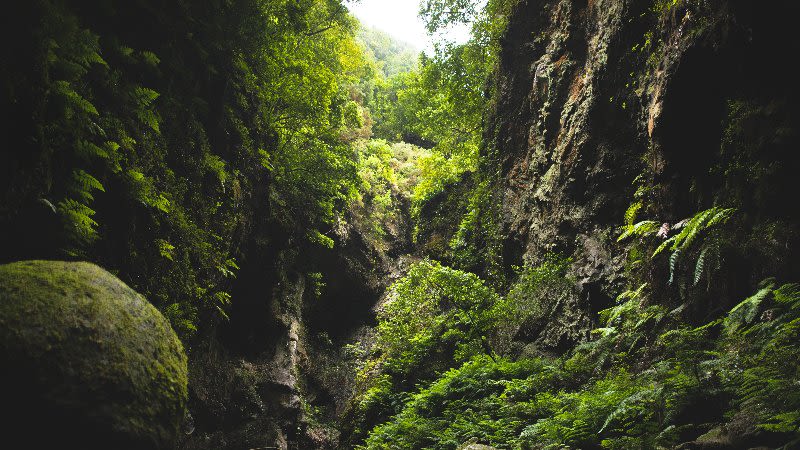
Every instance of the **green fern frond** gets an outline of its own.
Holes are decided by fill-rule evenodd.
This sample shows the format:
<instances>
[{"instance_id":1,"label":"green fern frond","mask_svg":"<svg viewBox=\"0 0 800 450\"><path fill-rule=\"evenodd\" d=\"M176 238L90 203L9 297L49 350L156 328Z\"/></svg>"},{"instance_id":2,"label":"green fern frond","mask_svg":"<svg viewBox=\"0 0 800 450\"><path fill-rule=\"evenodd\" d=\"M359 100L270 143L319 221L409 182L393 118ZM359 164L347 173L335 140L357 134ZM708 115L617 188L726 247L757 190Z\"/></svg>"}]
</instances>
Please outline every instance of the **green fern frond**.
<instances>
[{"instance_id":1,"label":"green fern frond","mask_svg":"<svg viewBox=\"0 0 800 450\"><path fill-rule=\"evenodd\" d=\"M81 140L75 143L75 154L84 161L88 162L94 159L108 159L109 157L108 151L86 140Z\"/></svg>"},{"instance_id":2,"label":"green fern frond","mask_svg":"<svg viewBox=\"0 0 800 450\"><path fill-rule=\"evenodd\" d=\"M653 258L669 248L672 252L669 259L669 284L674 283L676 267L682 253L688 250L704 231L714 227L728 222L735 212L734 208L724 208L715 207L702 211L690 218L680 222L682 226L679 233L664 241L653 253ZM710 251L706 247L702 251L696 264L693 278L694 284L698 283L705 269L706 261Z\"/></svg>"},{"instance_id":3,"label":"green fern frond","mask_svg":"<svg viewBox=\"0 0 800 450\"><path fill-rule=\"evenodd\" d=\"M87 68L93 64L98 64L108 68L108 65L99 53L100 48L99 41L99 37L88 30L80 30L75 43L78 48L75 48L71 56L71 58L82 66Z\"/></svg>"},{"instance_id":4,"label":"green fern frond","mask_svg":"<svg viewBox=\"0 0 800 450\"><path fill-rule=\"evenodd\" d=\"M133 96L137 104L136 115L140 122L146 125L158 133L160 133L160 119L158 115L152 108L152 104L160 95L157 91L139 86L133 89Z\"/></svg>"},{"instance_id":5,"label":"green fern frond","mask_svg":"<svg viewBox=\"0 0 800 450\"><path fill-rule=\"evenodd\" d=\"M641 209L643 205L641 201L637 201L630 205L626 211L624 216L625 224L629 226L633 226L639 210Z\"/></svg>"},{"instance_id":6,"label":"green fern frond","mask_svg":"<svg viewBox=\"0 0 800 450\"><path fill-rule=\"evenodd\" d=\"M618 406L608 415L601 428L598 433L603 433L613 422L630 423L635 421L649 409L650 404L661 392L661 388L638 390L620 402Z\"/></svg>"},{"instance_id":7,"label":"green fern frond","mask_svg":"<svg viewBox=\"0 0 800 450\"><path fill-rule=\"evenodd\" d=\"M116 48L122 56L130 57L133 53L135 51L131 48L126 46L120 45Z\"/></svg>"},{"instance_id":8,"label":"green fern frond","mask_svg":"<svg viewBox=\"0 0 800 450\"><path fill-rule=\"evenodd\" d=\"M159 251L159 254L164 258L170 261L174 261L174 254L175 246L165 240L161 239L156 239L155 243Z\"/></svg>"},{"instance_id":9,"label":"green fern frond","mask_svg":"<svg viewBox=\"0 0 800 450\"><path fill-rule=\"evenodd\" d=\"M160 120L157 114L153 110L149 109L141 109L136 111L137 118L145 125L146 125L154 131L160 134Z\"/></svg>"},{"instance_id":10,"label":"green fern frond","mask_svg":"<svg viewBox=\"0 0 800 450\"><path fill-rule=\"evenodd\" d=\"M707 246L702 249L695 266L694 277L693 284L697 285L702 277L705 270L706 257L708 256L709 252L713 247L711 246Z\"/></svg>"},{"instance_id":11,"label":"green fern frond","mask_svg":"<svg viewBox=\"0 0 800 450\"><path fill-rule=\"evenodd\" d=\"M60 204L58 209L69 214L78 219L74 221L75 224L86 227L91 226L95 226L98 224L91 218L95 213L95 211L89 207L73 199L66 199L58 203Z\"/></svg>"},{"instance_id":12,"label":"green fern frond","mask_svg":"<svg viewBox=\"0 0 800 450\"><path fill-rule=\"evenodd\" d=\"M636 300L629 300L616 306L599 311L600 320L608 326L610 326L620 317L627 313L627 312L635 310L638 306Z\"/></svg>"},{"instance_id":13,"label":"green fern frond","mask_svg":"<svg viewBox=\"0 0 800 450\"><path fill-rule=\"evenodd\" d=\"M144 106L148 106L160 96L158 92L152 89L151 89L138 86L134 88L134 96L139 104L139 105Z\"/></svg>"},{"instance_id":14,"label":"green fern frond","mask_svg":"<svg viewBox=\"0 0 800 450\"><path fill-rule=\"evenodd\" d=\"M629 290L625 291L618 296L616 300L618 304L622 303L625 300L637 299L640 298L643 292L649 284L647 283L643 283L635 290Z\"/></svg>"},{"instance_id":15,"label":"green fern frond","mask_svg":"<svg viewBox=\"0 0 800 450\"><path fill-rule=\"evenodd\" d=\"M223 319L228 320L230 319L226 310L231 304L231 296L228 292L220 291L215 293L212 297L214 301L214 306Z\"/></svg>"},{"instance_id":16,"label":"green fern frond","mask_svg":"<svg viewBox=\"0 0 800 450\"><path fill-rule=\"evenodd\" d=\"M116 174L122 172L121 160L121 156L118 151L121 146L117 142L111 141L106 141L104 144L108 157L107 162L112 172Z\"/></svg>"},{"instance_id":17,"label":"green fern frond","mask_svg":"<svg viewBox=\"0 0 800 450\"><path fill-rule=\"evenodd\" d=\"M669 272L670 272L668 284L672 284L674 280L675 270L676 270L678 261L680 257L681 250L679 249L674 250L669 259Z\"/></svg>"},{"instance_id":18,"label":"green fern frond","mask_svg":"<svg viewBox=\"0 0 800 450\"><path fill-rule=\"evenodd\" d=\"M60 80L53 83L53 88L54 92L62 96L72 107L89 114L96 115L100 114L93 104L74 91L67 81Z\"/></svg>"},{"instance_id":19,"label":"green fern frond","mask_svg":"<svg viewBox=\"0 0 800 450\"><path fill-rule=\"evenodd\" d=\"M563 438L564 443L573 445L582 443L590 440L592 435L594 434L590 424L581 419L578 419L573 422L571 427L567 428L564 433Z\"/></svg>"},{"instance_id":20,"label":"green fern frond","mask_svg":"<svg viewBox=\"0 0 800 450\"><path fill-rule=\"evenodd\" d=\"M654 221L647 220L636 223L626 227L625 231L621 234L617 240L618 243L632 236L636 236L641 237L649 235L657 231L658 229L658 223Z\"/></svg>"},{"instance_id":21,"label":"green fern frond","mask_svg":"<svg viewBox=\"0 0 800 450\"><path fill-rule=\"evenodd\" d=\"M109 153L113 153L117 152L121 145L113 141L107 141L106 140L105 145Z\"/></svg>"},{"instance_id":22,"label":"green fern frond","mask_svg":"<svg viewBox=\"0 0 800 450\"><path fill-rule=\"evenodd\" d=\"M160 58L154 53L150 51L141 51L140 56L142 61L151 66L156 67L160 62Z\"/></svg>"},{"instance_id":23,"label":"green fern frond","mask_svg":"<svg viewBox=\"0 0 800 450\"><path fill-rule=\"evenodd\" d=\"M679 234L675 244L676 248L679 247L688 248L696 239L700 233L715 226L725 224L732 216L735 211L735 208L725 208L713 207L691 218L684 231Z\"/></svg>"},{"instance_id":24,"label":"green fern frond","mask_svg":"<svg viewBox=\"0 0 800 450\"><path fill-rule=\"evenodd\" d=\"M772 391L771 386L779 383L783 376L778 368L765 366L757 366L743 371L738 392L740 396L740 400L744 405L762 403L765 399L765 394Z\"/></svg>"},{"instance_id":25,"label":"green fern frond","mask_svg":"<svg viewBox=\"0 0 800 450\"><path fill-rule=\"evenodd\" d=\"M736 210L735 208L726 208L722 209L718 208L711 208L715 210L715 212L708 221L704 228L710 228L719 225L727 223L734 214Z\"/></svg>"},{"instance_id":26,"label":"green fern frond","mask_svg":"<svg viewBox=\"0 0 800 450\"><path fill-rule=\"evenodd\" d=\"M800 309L800 284L793 283L784 285L772 292L776 303L782 305L787 306L791 309Z\"/></svg>"},{"instance_id":27,"label":"green fern frond","mask_svg":"<svg viewBox=\"0 0 800 450\"><path fill-rule=\"evenodd\" d=\"M79 169L73 172L73 180L85 191L99 190L100 192L105 192L103 185L94 177L83 170Z\"/></svg>"},{"instance_id":28,"label":"green fern frond","mask_svg":"<svg viewBox=\"0 0 800 450\"><path fill-rule=\"evenodd\" d=\"M132 169L128 169L130 170L127 170L127 174L130 178L133 181L137 183L141 183L145 181L145 175L141 172Z\"/></svg>"},{"instance_id":29,"label":"green fern frond","mask_svg":"<svg viewBox=\"0 0 800 450\"><path fill-rule=\"evenodd\" d=\"M703 226L708 218L708 217L712 215L712 210L705 210L689 219L685 226L682 230L676 237L673 247L675 249L682 247L688 247L695 239L699 232L703 230Z\"/></svg>"},{"instance_id":30,"label":"green fern frond","mask_svg":"<svg viewBox=\"0 0 800 450\"><path fill-rule=\"evenodd\" d=\"M668 248L672 246L673 246L677 236L672 236L664 241L663 243L659 245L652 255L652 257L655 257L662 252Z\"/></svg>"},{"instance_id":31,"label":"green fern frond","mask_svg":"<svg viewBox=\"0 0 800 450\"><path fill-rule=\"evenodd\" d=\"M98 52L92 52L86 57L85 61L89 63L90 64L98 64L103 66L107 68L109 67L107 63L101 56Z\"/></svg>"},{"instance_id":32,"label":"green fern frond","mask_svg":"<svg viewBox=\"0 0 800 450\"><path fill-rule=\"evenodd\" d=\"M725 320L725 327L729 332L733 332L742 325L752 323L759 311L762 303L773 291L774 283L770 283L731 309Z\"/></svg>"},{"instance_id":33,"label":"green fern frond","mask_svg":"<svg viewBox=\"0 0 800 450\"><path fill-rule=\"evenodd\" d=\"M768 423L760 424L757 427L767 431L781 433L797 433L800 429L800 411L792 411L788 412L777 414L769 419Z\"/></svg>"},{"instance_id":34,"label":"green fern frond","mask_svg":"<svg viewBox=\"0 0 800 450\"><path fill-rule=\"evenodd\" d=\"M67 225L67 230L73 245L79 247L89 244L98 237L96 229L98 223L91 218L95 215L95 211L86 205L74 199L67 198L59 202L57 210Z\"/></svg>"},{"instance_id":35,"label":"green fern frond","mask_svg":"<svg viewBox=\"0 0 800 450\"><path fill-rule=\"evenodd\" d=\"M151 198L150 197L148 204L164 213L169 213L171 208L171 202L162 194L160 194Z\"/></svg>"}]
</instances>

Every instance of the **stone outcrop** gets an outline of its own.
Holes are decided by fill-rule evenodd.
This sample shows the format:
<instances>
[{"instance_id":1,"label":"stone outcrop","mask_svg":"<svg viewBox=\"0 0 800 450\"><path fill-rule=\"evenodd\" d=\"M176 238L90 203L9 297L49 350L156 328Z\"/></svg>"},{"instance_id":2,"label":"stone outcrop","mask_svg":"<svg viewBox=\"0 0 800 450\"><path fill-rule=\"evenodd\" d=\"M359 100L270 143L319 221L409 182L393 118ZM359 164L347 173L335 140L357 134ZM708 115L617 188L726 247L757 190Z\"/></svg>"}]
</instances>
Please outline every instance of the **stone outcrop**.
<instances>
[{"instance_id":1,"label":"stone outcrop","mask_svg":"<svg viewBox=\"0 0 800 450\"><path fill-rule=\"evenodd\" d=\"M179 445L181 449L254 448L302 449L338 449L338 432L332 425L350 397L354 379L344 347L375 321L373 307L390 281L388 253L409 246L408 238L398 236L388 249L380 248L354 223L336 231L334 249L313 249L300 256L294 251L283 251L276 256L273 249L260 248L257 237L250 242L237 281L236 298L229 322L221 324L214 333L194 348L190 370L190 400L191 426L187 427ZM303 264L306 271L318 271L322 276L318 279L300 272Z\"/></svg>"},{"instance_id":2,"label":"stone outcrop","mask_svg":"<svg viewBox=\"0 0 800 450\"><path fill-rule=\"evenodd\" d=\"M187 360L181 344L166 319L146 300L110 273L93 264L43 261L25 261L0 266L0 384L3 400L4 442L24 448L143 449L172 449L184 414L187 396Z\"/></svg>"},{"instance_id":3,"label":"stone outcrop","mask_svg":"<svg viewBox=\"0 0 800 450\"><path fill-rule=\"evenodd\" d=\"M579 284L579 292L565 307L579 315L568 323L544 328L541 335L586 335L595 312L612 304L621 289L625 252L615 240L625 212L639 186L647 189L650 219L673 223L720 202L732 199L746 208L755 222L769 215L796 223L797 214L776 203L775 187L787 184L798 167L798 159L791 146L796 142L796 83L789 79L791 71L780 69L780 49L796 48L798 41L786 19L795 15L797 6L788 1L762 5L744 1L713 2L688 0L669 2L626 0L520 0L513 12L502 45L493 111L488 116L486 156L492 160L489 171L500 202L504 263L507 267L527 261L537 263L550 251L573 257L572 271ZM760 274L741 273L730 278L730 297L743 296ZM740 165L730 163L735 159L758 168L732 181Z\"/></svg>"}]
</instances>

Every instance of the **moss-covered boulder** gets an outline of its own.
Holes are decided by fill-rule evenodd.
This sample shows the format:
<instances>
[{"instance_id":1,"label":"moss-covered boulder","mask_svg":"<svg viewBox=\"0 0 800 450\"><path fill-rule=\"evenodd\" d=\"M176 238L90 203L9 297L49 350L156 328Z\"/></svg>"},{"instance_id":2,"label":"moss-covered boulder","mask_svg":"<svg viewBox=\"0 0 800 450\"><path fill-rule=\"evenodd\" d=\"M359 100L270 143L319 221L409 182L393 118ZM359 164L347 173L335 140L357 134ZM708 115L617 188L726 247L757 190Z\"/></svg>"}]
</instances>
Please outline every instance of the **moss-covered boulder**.
<instances>
[{"instance_id":1,"label":"moss-covered boulder","mask_svg":"<svg viewBox=\"0 0 800 450\"><path fill-rule=\"evenodd\" d=\"M93 264L76 262L27 261L0 266L0 406L4 420L3 441L25 443L21 448L148 449L172 448L183 416L187 397L187 359L181 344L165 318L141 296L113 275Z\"/></svg>"}]
</instances>

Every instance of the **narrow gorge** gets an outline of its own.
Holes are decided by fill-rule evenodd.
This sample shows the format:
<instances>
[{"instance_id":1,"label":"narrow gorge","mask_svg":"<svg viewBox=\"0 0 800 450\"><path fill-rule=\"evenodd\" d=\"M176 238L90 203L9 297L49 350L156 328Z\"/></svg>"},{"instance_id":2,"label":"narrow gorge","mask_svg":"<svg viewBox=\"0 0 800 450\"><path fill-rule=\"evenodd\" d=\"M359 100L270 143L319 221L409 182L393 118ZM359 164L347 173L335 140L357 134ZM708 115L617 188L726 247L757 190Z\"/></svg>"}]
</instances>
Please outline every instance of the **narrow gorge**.
<instances>
[{"instance_id":1,"label":"narrow gorge","mask_svg":"<svg viewBox=\"0 0 800 450\"><path fill-rule=\"evenodd\" d=\"M800 94L790 60L800 49L792 24L800 14L800 4L791 1L703 0L423 0L417 9L435 44L423 52L355 19L356 0L114 1L34 0L13 5L3 17L0 77L4 128L0 196L0 383L9 420L3 426L11 448L476 450L523 449L800 449L800 211L795 198L800 167ZM472 31L462 42L441 37L458 25Z\"/></svg>"}]
</instances>

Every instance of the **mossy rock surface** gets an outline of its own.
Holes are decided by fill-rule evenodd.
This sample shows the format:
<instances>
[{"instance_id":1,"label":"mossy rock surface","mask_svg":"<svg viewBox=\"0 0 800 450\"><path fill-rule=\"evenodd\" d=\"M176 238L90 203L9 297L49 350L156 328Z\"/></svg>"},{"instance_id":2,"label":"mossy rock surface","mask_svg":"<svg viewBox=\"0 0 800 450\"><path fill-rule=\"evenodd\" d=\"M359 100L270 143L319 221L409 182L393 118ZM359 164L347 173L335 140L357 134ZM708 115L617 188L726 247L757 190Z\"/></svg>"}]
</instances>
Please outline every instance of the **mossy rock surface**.
<instances>
[{"instance_id":1,"label":"mossy rock surface","mask_svg":"<svg viewBox=\"0 0 800 450\"><path fill-rule=\"evenodd\" d=\"M12 418L6 424L5 441L25 443L24 448L72 448L159 449L172 448L183 416L187 398L187 360L182 346L166 319L140 295L110 273L93 264L78 262L24 261L0 266L0 392L4 417Z\"/></svg>"}]
</instances>

